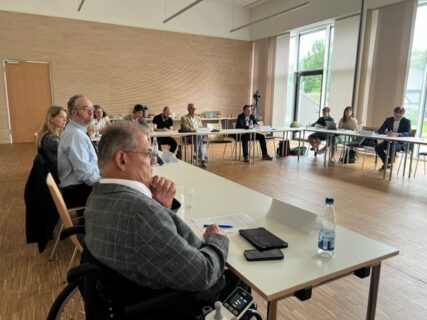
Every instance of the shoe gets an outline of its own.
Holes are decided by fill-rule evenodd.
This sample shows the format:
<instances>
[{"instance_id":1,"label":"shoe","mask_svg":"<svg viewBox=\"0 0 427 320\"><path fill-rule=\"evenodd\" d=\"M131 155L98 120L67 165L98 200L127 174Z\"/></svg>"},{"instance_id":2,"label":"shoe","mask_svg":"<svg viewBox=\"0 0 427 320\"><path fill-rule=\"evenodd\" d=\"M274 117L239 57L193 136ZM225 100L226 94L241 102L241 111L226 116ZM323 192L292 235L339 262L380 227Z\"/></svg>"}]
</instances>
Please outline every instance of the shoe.
<instances>
[{"instance_id":1,"label":"shoe","mask_svg":"<svg viewBox=\"0 0 427 320\"><path fill-rule=\"evenodd\" d=\"M249 158L247 157L243 157L243 162L249 162Z\"/></svg>"},{"instance_id":2,"label":"shoe","mask_svg":"<svg viewBox=\"0 0 427 320\"><path fill-rule=\"evenodd\" d=\"M271 160L274 158L272 157L267 154L266 154L262 156L262 160Z\"/></svg>"},{"instance_id":3,"label":"shoe","mask_svg":"<svg viewBox=\"0 0 427 320\"><path fill-rule=\"evenodd\" d=\"M309 149L312 151L316 150L312 147Z\"/></svg>"},{"instance_id":4,"label":"shoe","mask_svg":"<svg viewBox=\"0 0 427 320\"><path fill-rule=\"evenodd\" d=\"M203 168L207 168L207 166L206 161L202 160L204 161L201 161L201 163L200 167Z\"/></svg>"},{"instance_id":5,"label":"shoe","mask_svg":"<svg viewBox=\"0 0 427 320\"><path fill-rule=\"evenodd\" d=\"M383 164L378 171L382 172L383 171L385 170L385 166Z\"/></svg>"},{"instance_id":6,"label":"shoe","mask_svg":"<svg viewBox=\"0 0 427 320\"><path fill-rule=\"evenodd\" d=\"M317 153L318 155L319 153L319 155L324 153L325 152L325 148L322 148L318 150Z\"/></svg>"}]
</instances>

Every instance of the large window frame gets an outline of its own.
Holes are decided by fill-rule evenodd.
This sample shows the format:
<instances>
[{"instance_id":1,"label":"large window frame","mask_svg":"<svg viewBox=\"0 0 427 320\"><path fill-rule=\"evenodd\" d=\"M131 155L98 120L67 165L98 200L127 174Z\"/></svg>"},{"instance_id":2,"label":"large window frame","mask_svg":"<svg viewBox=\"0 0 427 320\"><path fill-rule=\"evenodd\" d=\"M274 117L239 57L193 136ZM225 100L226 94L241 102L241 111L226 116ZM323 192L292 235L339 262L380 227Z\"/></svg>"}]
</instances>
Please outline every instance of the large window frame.
<instances>
[{"instance_id":1,"label":"large window frame","mask_svg":"<svg viewBox=\"0 0 427 320\"><path fill-rule=\"evenodd\" d=\"M290 57L293 57L293 61L289 61L289 77L292 77L293 85L292 91L293 95L293 102L294 108L292 108L292 114L291 118L298 121L297 117L298 115L298 97L296 93L297 81L299 76L304 73L308 73L317 70L318 72L319 68L302 70L300 67L301 51L301 38L308 35L321 31L325 31L324 46L323 69L323 80L321 83L321 95L320 99L319 112L318 116L320 116L320 112L323 107L327 106L329 97L329 89L331 70L331 59L333 47L334 22L329 22L324 24L303 29L296 30L291 32L290 41L294 41L294 54L290 54Z\"/></svg>"}]
</instances>

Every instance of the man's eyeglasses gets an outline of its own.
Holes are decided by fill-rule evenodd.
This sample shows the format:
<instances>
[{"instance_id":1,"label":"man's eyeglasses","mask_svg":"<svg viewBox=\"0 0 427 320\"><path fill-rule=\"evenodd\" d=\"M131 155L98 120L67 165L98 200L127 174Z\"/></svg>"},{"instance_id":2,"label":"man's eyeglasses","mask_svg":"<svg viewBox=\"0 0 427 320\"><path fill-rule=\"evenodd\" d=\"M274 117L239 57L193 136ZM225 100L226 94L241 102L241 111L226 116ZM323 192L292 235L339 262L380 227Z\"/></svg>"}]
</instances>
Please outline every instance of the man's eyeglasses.
<instances>
[{"instance_id":1,"label":"man's eyeglasses","mask_svg":"<svg viewBox=\"0 0 427 320\"><path fill-rule=\"evenodd\" d=\"M92 111L93 113L94 109L93 107L85 107L87 106L80 108L74 108L74 110L82 110L87 112L88 111Z\"/></svg>"},{"instance_id":2,"label":"man's eyeglasses","mask_svg":"<svg viewBox=\"0 0 427 320\"><path fill-rule=\"evenodd\" d=\"M150 148L146 151L124 151L122 152L129 153L139 153L144 155L153 159L156 159L157 157L157 152L152 148Z\"/></svg>"}]
</instances>

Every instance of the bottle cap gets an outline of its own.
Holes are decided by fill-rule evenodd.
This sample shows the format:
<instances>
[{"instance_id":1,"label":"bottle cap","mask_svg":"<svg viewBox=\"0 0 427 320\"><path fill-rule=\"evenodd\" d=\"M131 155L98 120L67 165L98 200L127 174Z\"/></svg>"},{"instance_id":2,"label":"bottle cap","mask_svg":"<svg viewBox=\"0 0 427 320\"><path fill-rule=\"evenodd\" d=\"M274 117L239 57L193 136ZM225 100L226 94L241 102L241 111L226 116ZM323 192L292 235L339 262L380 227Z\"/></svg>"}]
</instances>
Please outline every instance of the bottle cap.
<instances>
[{"instance_id":1,"label":"bottle cap","mask_svg":"<svg viewBox=\"0 0 427 320\"><path fill-rule=\"evenodd\" d=\"M330 197L326 197L325 199L325 203L328 204L334 204L334 198Z\"/></svg>"}]
</instances>

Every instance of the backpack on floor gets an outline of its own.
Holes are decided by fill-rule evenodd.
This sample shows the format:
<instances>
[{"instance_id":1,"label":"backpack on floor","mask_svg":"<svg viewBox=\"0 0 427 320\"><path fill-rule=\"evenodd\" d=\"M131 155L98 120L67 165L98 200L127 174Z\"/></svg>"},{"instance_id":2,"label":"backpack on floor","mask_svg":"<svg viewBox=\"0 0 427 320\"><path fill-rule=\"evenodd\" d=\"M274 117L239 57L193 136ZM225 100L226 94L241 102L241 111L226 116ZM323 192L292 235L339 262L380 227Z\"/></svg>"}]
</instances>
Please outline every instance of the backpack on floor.
<instances>
[{"instance_id":1,"label":"backpack on floor","mask_svg":"<svg viewBox=\"0 0 427 320\"><path fill-rule=\"evenodd\" d=\"M343 157L342 157L338 160L343 163L355 163L356 161L356 152L352 149L346 149L345 154L344 152ZM348 160L347 157L347 153L348 155Z\"/></svg>"},{"instance_id":2,"label":"backpack on floor","mask_svg":"<svg viewBox=\"0 0 427 320\"><path fill-rule=\"evenodd\" d=\"M280 142L279 140L279 145L277 149L276 154L279 157L286 156L290 155L290 141L288 140L281 140Z\"/></svg>"},{"instance_id":3,"label":"backpack on floor","mask_svg":"<svg viewBox=\"0 0 427 320\"><path fill-rule=\"evenodd\" d=\"M298 156L298 155L302 156L300 155L305 155L307 152L307 148L303 146L299 147L295 147L290 150L290 154L293 155Z\"/></svg>"}]
</instances>

